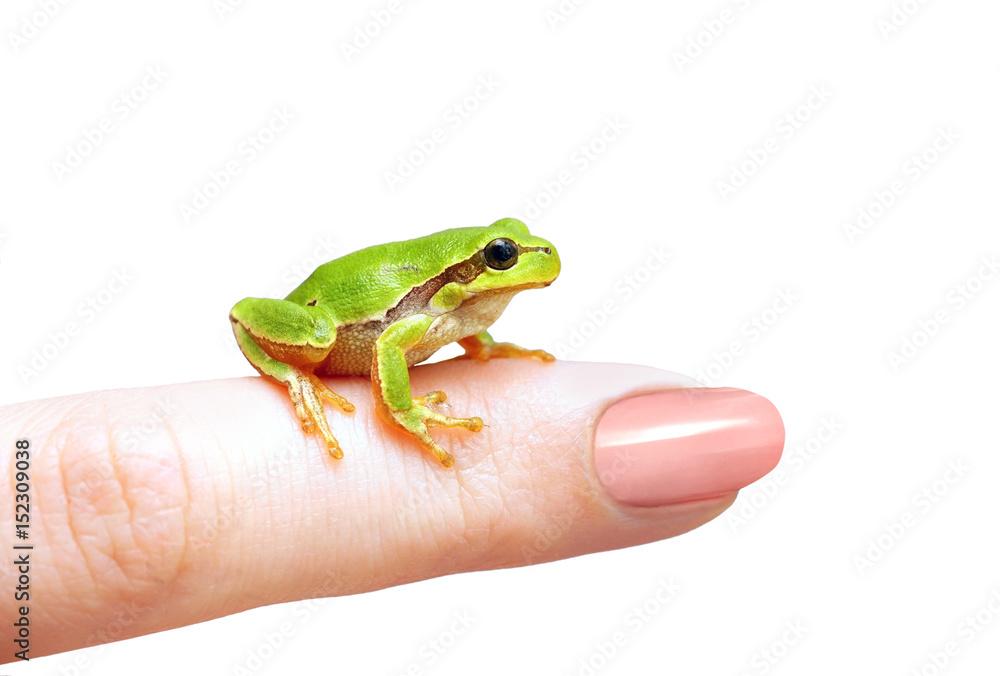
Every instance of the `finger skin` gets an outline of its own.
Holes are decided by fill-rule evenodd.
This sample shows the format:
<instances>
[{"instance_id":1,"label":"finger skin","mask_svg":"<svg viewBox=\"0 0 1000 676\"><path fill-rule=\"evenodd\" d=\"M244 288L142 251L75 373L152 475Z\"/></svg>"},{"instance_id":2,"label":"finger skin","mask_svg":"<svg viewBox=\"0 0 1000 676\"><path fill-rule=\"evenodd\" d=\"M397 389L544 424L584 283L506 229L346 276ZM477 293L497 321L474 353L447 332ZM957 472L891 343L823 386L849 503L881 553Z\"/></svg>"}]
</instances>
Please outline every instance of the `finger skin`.
<instances>
[{"instance_id":1,"label":"finger skin","mask_svg":"<svg viewBox=\"0 0 1000 676\"><path fill-rule=\"evenodd\" d=\"M448 394L448 416L481 416L487 426L481 433L435 428L431 434L458 459L454 468L445 469L406 434L385 424L374 412L369 381L355 377L325 381L359 408L351 415L327 405L327 417L346 454L342 460L331 459L319 435L303 435L285 389L258 377L93 393L14 405L0 408L0 452L12 468L15 439L29 438L32 452L31 593L32 657L186 625L269 604L314 597L358 593L456 572L525 565L658 540L680 534L711 520L731 504L736 494L667 507L637 508L614 503L595 476L592 449L595 423L605 409L624 395L694 385L690 379L645 367L501 359L486 363L460 360L411 370L414 396L440 388ZM12 510L3 510L0 523L9 552L14 532ZM6 618L15 618L18 609L10 594L3 597ZM13 483L3 486L5 504L13 504Z\"/></svg>"}]
</instances>

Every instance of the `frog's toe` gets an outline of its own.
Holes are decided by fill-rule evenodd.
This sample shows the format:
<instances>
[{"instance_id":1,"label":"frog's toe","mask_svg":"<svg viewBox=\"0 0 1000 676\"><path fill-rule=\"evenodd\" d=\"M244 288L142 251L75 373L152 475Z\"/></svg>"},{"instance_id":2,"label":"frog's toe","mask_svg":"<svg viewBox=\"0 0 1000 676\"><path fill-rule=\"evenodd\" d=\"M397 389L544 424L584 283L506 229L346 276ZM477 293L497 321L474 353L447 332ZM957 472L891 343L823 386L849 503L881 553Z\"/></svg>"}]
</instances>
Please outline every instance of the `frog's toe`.
<instances>
[{"instance_id":1,"label":"frog's toe","mask_svg":"<svg viewBox=\"0 0 1000 676\"><path fill-rule=\"evenodd\" d=\"M355 411L356 407L344 397L334 392L328 387L316 375L310 375L310 380L313 386L321 397L331 401L345 412L350 413Z\"/></svg>"},{"instance_id":2,"label":"frog's toe","mask_svg":"<svg viewBox=\"0 0 1000 676\"><path fill-rule=\"evenodd\" d=\"M435 456L441 463L444 467L449 468L454 466L455 462L455 458L432 439L425 426L421 426L421 428L410 431L421 445L425 449Z\"/></svg>"},{"instance_id":3,"label":"frog's toe","mask_svg":"<svg viewBox=\"0 0 1000 676\"><path fill-rule=\"evenodd\" d=\"M428 427L456 427L466 429L473 432L479 432L483 427L483 422L479 417L465 418L455 418L444 414L437 410L436 405L446 403L447 395L442 391L432 391L425 395L412 399L414 409L418 411L421 422Z\"/></svg>"},{"instance_id":4,"label":"frog's toe","mask_svg":"<svg viewBox=\"0 0 1000 676\"><path fill-rule=\"evenodd\" d=\"M472 432L478 432L482 430L484 426L482 419L478 417L462 418L456 418L443 415L434 411L430 411L424 420L425 425L429 427L462 428Z\"/></svg>"},{"instance_id":5,"label":"frog's toe","mask_svg":"<svg viewBox=\"0 0 1000 676\"><path fill-rule=\"evenodd\" d=\"M287 384L289 395L296 413L301 423L303 430L308 433L315 431L315 426L305 405L300 381L296 379L291 379Z\"/></svg>"},{"instance_id":6,"label":"frog's toe","mask_svg":"<svg viewBox=\"0 0 1000 676\"><path fill-rule=\"evenodd\" d=\"M328 451L333 458L338 459L342 459L344 456L344 454L336 439L332 437L327 438L326 440Z\"/></svg>"},{"instance_id":7,"label":"frog's toe","mask_svg":"<svg viewBox=\"0 0 1000 676\"><path fill-rule=\"evenodd\" d=\"M313 423L311 427L312 431L318 430L326 443L327 449L331 456L336 459L340 459L345 456L337 440L333 435L322 407L322 403L317 396L317 401L319 408L314 414Z\"/></svg>"},{"instance_id":8,"label":"frog's toe","mask_svg":"<svg viewBox=\"0 0 1000 676\"><path fill-rule=\"evenodd\" d=\"M532 358L547 362L555 361L555 356L541 349L527 349L513 343L506 342L498 343L480 343L464 345L467 353L457 358L468 358L483 361L498 358Z\"/></svg>"},{"instance_id":9,"label":"frog's toe","mask_svg":"<svg viewBox=\"0 0 1000 676\"><path fill-rule=\"evenodd\" d=\"M447 395L442 391L433 391L422 396L413 398L413 404L416 406L421 406L432 407L438 404L447 402Z\"/></svg>"},{"instance_id":10,"label":"frog's toe","mask_svg":"<svg viewBox=\"0 0 1000 676\"><path fill-rule=\"evenodd\" d=\"M323 438L331 456L338 459L342 458L344 454L337 440L333 435L328 423L323 405L323 397L331 398L340 405L342 409L349 412L354 409L353 405L331 391L316 377L310 374L299 374L290 378L287 383L290 397L304 433L312 434L318 431Z\"/></svg>"},{"instance_id":11,"label":"frog's toe","mask_svg":"<svg viewBox=\"0 0 1000 676\"><path fill-rule=\"evenodd\" d=\"M314 386L315 377L311 376L309 382L303 382L302 389L304 404L313 425L313 429L318 429L325 441L329 452L333 457L339 459L343 457L343 452L339 444L333 435L326 417L321 395Z\"/></svg>"},{"instance_id":12,"label":"frog's toe","mask_svg":"<svg viewBox=\"0 0 1000 676\"><path fill-rule=\"evenodd\" d=\"M479 350L477 351L466 351L464 354L451 358L456 360L463 359L472 359L485 362L492 358L488 350Z\"/></svg>"},{"instance_id":13,"label":"frog's toe","mask_svg":"<svg viewBox=\"0 0 1000 676\"><path fill-rule=\"evenodd\" d=\"M530 349L524 348L512 343L499 343L491 347L491 356L505 358L534 358L542 361L549 362L555 361L555 357L551 354L541 349Z\"/></svg>"}]
</instances>

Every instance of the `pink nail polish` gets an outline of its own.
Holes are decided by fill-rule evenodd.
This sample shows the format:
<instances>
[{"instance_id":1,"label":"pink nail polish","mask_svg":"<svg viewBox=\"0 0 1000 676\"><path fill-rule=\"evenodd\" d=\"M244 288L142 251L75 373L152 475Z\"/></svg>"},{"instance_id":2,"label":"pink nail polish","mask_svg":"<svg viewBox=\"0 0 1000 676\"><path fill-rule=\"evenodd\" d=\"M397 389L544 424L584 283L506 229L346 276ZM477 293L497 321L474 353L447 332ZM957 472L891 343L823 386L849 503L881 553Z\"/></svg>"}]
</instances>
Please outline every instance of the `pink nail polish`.
<instances>
[{"instance_id":1,"label":"pink nail polish","mask_svg":"<svg viewBox=\"0 0 1000 676\"><path fill-rule=\"evenodd\" d=\"M595 440L595 464L601 482L616 501L626 504L640 506L659 506L713 497L739 490L767 474L779 461L784 443L784 427L779 413L770 401L754 393L734 388L698 388L672 390L632 397L615 403L604 414L598 424Z\"/></svg>"}]
</instances>

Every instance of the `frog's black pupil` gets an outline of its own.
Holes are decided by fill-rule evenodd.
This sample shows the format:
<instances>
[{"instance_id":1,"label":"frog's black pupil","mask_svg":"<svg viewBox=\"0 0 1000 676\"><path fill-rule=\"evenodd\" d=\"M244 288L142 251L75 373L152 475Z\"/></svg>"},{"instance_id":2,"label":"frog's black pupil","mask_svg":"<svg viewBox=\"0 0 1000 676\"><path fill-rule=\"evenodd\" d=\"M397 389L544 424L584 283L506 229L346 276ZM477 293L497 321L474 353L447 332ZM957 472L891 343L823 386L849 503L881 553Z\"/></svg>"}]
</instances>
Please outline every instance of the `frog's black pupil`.
<instances>
[{"instance_id":1,"label":"frog's black pupil","mask_svg":"<svg viewBox=\"0 0 1000 676\"><path fill-rule=\"evenodd\" d=\"M484 251L485 260L491 268L503 270L508 269L516 263L518 252L517 244L510 240L505 238L502 238L491 241L487 246Z\"/></svg>"}]
</instances>

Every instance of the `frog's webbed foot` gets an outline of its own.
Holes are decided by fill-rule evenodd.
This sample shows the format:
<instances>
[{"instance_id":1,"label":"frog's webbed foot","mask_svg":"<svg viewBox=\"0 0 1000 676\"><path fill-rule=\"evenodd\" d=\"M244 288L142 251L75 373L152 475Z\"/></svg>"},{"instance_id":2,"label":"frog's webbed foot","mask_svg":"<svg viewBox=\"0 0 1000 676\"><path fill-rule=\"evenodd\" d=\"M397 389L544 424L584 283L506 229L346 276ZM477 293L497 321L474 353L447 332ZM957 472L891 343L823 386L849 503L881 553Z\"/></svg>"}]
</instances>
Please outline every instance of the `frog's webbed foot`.
<instances>
[{"instance_id":1,"label":"frog's webbed foot","mask_svg":"<svg viewBox=\"0 0 1000 676\"><path fill-rule=\"evenodd\" d=\"M343 452L337 440L333 435L328 423L323 405L323 398L328 399L347 413L355 411L355 406L341 396L332 391L316 376L310 373L294 372L289 374L287 381L288 388L291 399L302 426L303 431L310 434L318 430L325 441L329 452L335 459L343 458Z\"/></svg>"},{"instance_id":2,"label":"frog's webbed foot","mask_svg":"<svg viewBox=\"0 0 1000 676\"><path fill-rule=\"evenodd\" d=\"M447 397L443 391L435 391L420 397L412 398L412 405L409 409L401 411L385 411L395 424L412 434L423 447L430 452L446 467L452 467L455 462L454 457L435 442L429 433L428 427L461 428L476 433L483 429L483 421L480 417L462 418L454 418L440 413L432 407L437 404L445 402Z\"/></svg>"},{"instance_id":3,"label":"frog's webbed foot","mask_svg":"<svg viewBox=\"0 0 1000 676\"><path fill-rule=\"evenodd\" d=\"M482 333L459 340L459 345L465 350L465 354L456 359L475 359L485 361L495 358L534 358L546 362L552 362L556 358L551 354L541 349L527 349L512 343L494 341L487 331Z\"/></svg>"}]
</instances>

